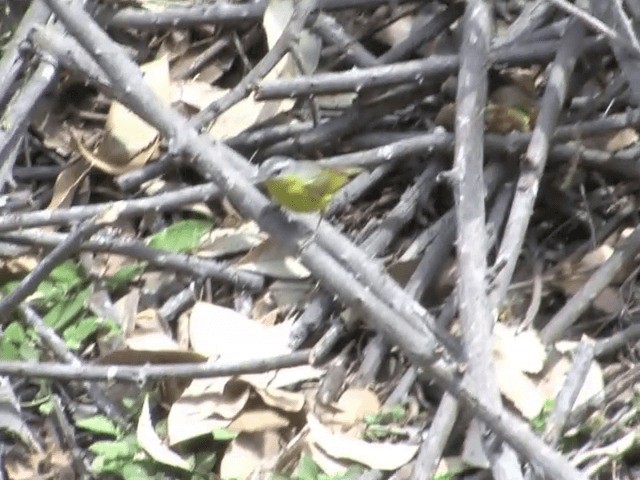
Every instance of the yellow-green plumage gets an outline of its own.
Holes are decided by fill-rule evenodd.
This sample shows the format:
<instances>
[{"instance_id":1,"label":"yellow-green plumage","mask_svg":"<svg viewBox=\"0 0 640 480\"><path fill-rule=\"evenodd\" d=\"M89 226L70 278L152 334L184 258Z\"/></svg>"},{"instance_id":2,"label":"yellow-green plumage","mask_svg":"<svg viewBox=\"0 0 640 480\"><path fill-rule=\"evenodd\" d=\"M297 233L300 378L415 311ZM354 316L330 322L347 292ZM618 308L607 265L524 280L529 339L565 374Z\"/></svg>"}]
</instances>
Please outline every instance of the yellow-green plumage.
<instances>
[{"instance_id":1,"label":"yellow-green plumage","mask_svg":"<svg viewBox=\"0 0 640 480\"><path fill-rule=\"evenodd\" d=\"M342 188L351 178L362 171L358 168L330 168L321 166L311 161L297 161L287 157L274 156L268 159L261 165L254 180L257 184L261 184L265 187L273 200L281 206L289 210L302 213L308 213L322 211L326 209L336 192Z\"/></svg>"},{"instance_id":2,"label":"yellow-green plumage","mask_svg":"<svg viewBox=\"0 0 640 480\"><path fill-rule=\"evenodd\" d=\"M283 207L296 212L309 213L324 210L331 201L335 193L348 183L350 174L337 170L325 168L308 176L301 174L283 174L273 179L269 179L264 182L271 197Z\"/></svg>"}]
</instances>

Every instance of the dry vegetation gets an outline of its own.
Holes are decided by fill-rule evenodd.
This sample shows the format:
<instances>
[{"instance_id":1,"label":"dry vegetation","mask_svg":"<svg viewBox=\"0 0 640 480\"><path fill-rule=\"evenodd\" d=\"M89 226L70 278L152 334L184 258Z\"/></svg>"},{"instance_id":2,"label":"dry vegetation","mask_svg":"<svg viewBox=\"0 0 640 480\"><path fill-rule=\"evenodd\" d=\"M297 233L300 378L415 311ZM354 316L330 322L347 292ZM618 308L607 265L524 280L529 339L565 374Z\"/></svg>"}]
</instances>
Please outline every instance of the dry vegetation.
<instances>
[{"instance_id":1,"label":"dry vegetation","mask_svg":"<svg viewBox=\"0 0 640 480\"><path fill-rule=\"evenodd\" d=\"M123 478L128 479L302 479L640 479L639 193L640 9L634 0L549 1L263 0L248 2L9 0L0 19L0 311L1 479ZM275 155L314 161L326 168L360 167L362 172L337 194L322 216L296 214L276 206L252 182L258 164Z\"/></svg>"}]
</instances>

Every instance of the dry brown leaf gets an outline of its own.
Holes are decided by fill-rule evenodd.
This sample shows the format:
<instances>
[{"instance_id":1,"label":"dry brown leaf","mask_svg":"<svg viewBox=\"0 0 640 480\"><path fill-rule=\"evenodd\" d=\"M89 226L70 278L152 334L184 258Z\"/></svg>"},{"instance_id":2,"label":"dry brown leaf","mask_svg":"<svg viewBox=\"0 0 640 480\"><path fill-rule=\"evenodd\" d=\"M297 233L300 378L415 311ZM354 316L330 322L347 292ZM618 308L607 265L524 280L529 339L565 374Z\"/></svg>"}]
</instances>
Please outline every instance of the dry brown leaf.
<instances>
[{"instance_id":1,"label":"dry brown leaf","mask_svg":"<svg viewBox=\"0 0 640 480\"><path fill-rule=\"evenodd\" d=\"M268 461L279 453L282 439L277 432L263 431L262 432L240 433L235 439L231 441L221 461L220 468L220 478L235 478L241 480L248 478L260 465Z\"/></svg>"},{"instance_id":2,"label":"dry brown leaf","mask_svg":"<svg viewBox=\"0 0 640 480\"><path fill-rule=\"evenodd\" d=\"M242 412L231 422L227 428L231 431L236 432L254 432L276 430L286 427L290 424L289 419L276 411L268 408L259 408Z\"/></svg>"},{"instance_id":3,"label":"dry brown leaf","mask_svg":"<svg viewBox=\"0 0 640 480\"><path fill-rule=\"evenodd\" d=\"M332 416L331 421L346 426L352 426L362 421L366 415L378 413L381 407L380 401L375 393L365 388L350 388L343 393L335 404L335 408L340 411Z\"/></svg>"},{"instance_id":4,"label":"dry brown leaf","mask_svg":"<svg viewBox=\"0 0 640 480\"><path fill-rule=\"evenodd\" d=\"M310 273L298 260L282 251L272 239L267 239L234 264L236 267L242 270L258 273L283 280L300 280L309 278Z\"/></svg>"},{"instance_id":5,"label":"dry brown leaf","mask_svg":"<svg viewBox=\"0 0 640 480\"><path fill-rule=\"evenodd\" d=\"M637 143L639 139L639 135L635 129L629 127L615 131L610 132L599 135L592 135L582 140L587 147L614 153L620 150L631 147Z\"/></svg>"},{"instance_id":6,"label":"dry brown leaf","mask_svg":"<svg viewBox=\"0 0 640 480\"><path fill-rule=\"evenodd\" d=\"M523 372L528 373L540 373L544 367L544 363L547 357L545 348L536 331L532 329L526 330L517 335L515 327L507 326L501 323L497 323L494 328L494 357L499 357L509 364Z\"/></svg>"},{"instance_id":7,"label":"dry brown leaf","mask_svg":"<svg viewBox=\"0 0 640 480\"><path fill-rule=\"evenodd\" d=\"M184 81L175 81L171 83L172 91L172 103L181 102L199 111L203 109L226 94L229 91L213 86L209 83L192 80L186 80Z\"/></svg>"},{"instance_id":8,"label":"dry brown leaf","mask_svg":"<svg viewBox=\"0 0 640 480\"><path fill-rule=\"evenodd\" d=\"M7 258L3 257L0 261L0 269L6 271L12 275L27 273L31 272L39 263L39 259L30 255L25 255L13 258Z\"/></svg>"},{"instance_id":9,"label":"dry brown leaf","mask_svg":"<svg viewBox=\"0 0 640 480\"><path fill-rule=\"evenodd\" d=\"M137 314L134 322L135 326L133 332L125 338L125 343L130 349L137 350L157 351L180 350L177 344L165 329L156 310L152 309L147 309Z\"/></svg>"},{"instance_id":10,"label":"dry brown leaf","mask_svg":"<svg viewBox=\"0 0 640 480\"><path fill-rule=\"evenodd\" d=\"M54 210L58 208L65 208L71 205L76 190L82 181L85 179L91 168L86 162L81 159L70 164L59 174L54 185L52 198L47 208L49 210Z\"/></svg>"},{"instance_id":11,"label":"dry brown leaf","mask_svg":"<svg viewBox=\"0 0 640 480\"><path fill-rule=\"evenodd\" d=\"M353 462L348 460L342 460L332 457L325 452L311 441L307 441L307 447L313 460L322 470L325 474L333 476L338 476L346 473L349 467L353 465Z\"/></svg>"},{"instance_id":12,"label":"dry brown leaf","mask_svg":"<svg viewBox=\"0 0 640 480\"><path fill-rule=\"evenodd\" d=\"M269 388L265 389L257 387L254 387L257 394L259 395L266 405L273 407L277 409L289 412L299 412L303 409L305 402L305 398L304 394L298 392L294 392L273 388Z\"/></svg>"},{"instance_id":13,"label":"dry brown leaf","mask_svg":"<svg viewBox=\"0 0 640 480\"><path fill-rule=\"evenodd\" d=\"M189 363L206 362L206 358L194 352L177 350L159 351L122 349L113 351L102 356L96 363L107 365L146 365L144 364L156 365L180 363Z\"/></svg>"},{"instance_id":14,"label":"dry brown leaf","mask_svg":"<svg viewBox=\"0 0 640 480\"><path fill-rule=\"evenodd\" d=\"M141 447L146 451L148 455L161 464L168 465L183 470L188 471L192 471L192 466L175 452L168 448L157 435L152 424L149 405L148 395L146 395L138 422L137 429L137 440Z\"/></svg>"},{"instance_id":15,"label":"dry brown leaf","mask_svg":"<svg viewBox=\"0 0 640 480\"><path fill-rule=\"evenodd\" d=\"M253 126L264 122L293 107L296 102L292 99L286 99L257 102L252 94L221 114L209 130L209 134L215 138L221 140L233 137ZM293 13L293 0L269 0L263 16L263 25L267 38L268 46L271 50L280 37ZM306 74L313 73L318 65L321 43L314 35L304 29L299 35L297 46L303 68ZM296 70L295 63L288 52L264 78L266 81L293 76Z\"/></svg>"},{"instance_id":16,"label":"dry brown leaf","mask_svg":"<svg viewBox=\"0 0 640 480\"><path fill-rule=\"evenodd\" d=\"M555 397L560 390L571 367L572 363L567 357L558 355L557 360L553 362L546 370L544 376L541 380L538 388L546 398L550 399ZM604 379L602 370L598 362L593 361L590 367L583 385L574 404L574 409L588 401L591 398L601 393L604 388ZM564 347L565 351L575 347L578 342L558 342L558 347Z\"/></svg>"},{"instance_id":17,"label":"dry brown leaf","mask_svg":"<svg viewBox=\"0 0 640 480\"><path fill-rule=\"evenodd\" d=\"M92 165L111 175L117 175L141 167L157 153L159 142L158 131L118 102L113 102L108 114L105 135L95 154L88 150L77 135L73 135L76 147L84 158ZM163 56L140 67L146 82L154 92L168 106L171 99L171 87L169 77L169 67L167 57Z\"/></svg>"},{"instance_id":18,"label":"dry brown leaf","mask_svg":"<svg viewBox=\"0 0 640 480\"><path fill-rule=\"evenodd\" d=\"M511 401L518 411L527 419L532 419L538 415L541 411L547 398L544 394L540 392L535 381L528 376L519 369L513 366L508 359L498 357L494 361L497 383L502 394Z\"/></svg>"},{"instance_id":19,"label":"dry brown leaf","mask_svg":"<svg viewBox=\"0 0 640 480\"><path fill-rule=\"evenodd\" d=\"M415 15L404 15L402 16L392 23L374 34L375 39L390 47L392 47L407 38L410 33L415 22ZM407 8L405 7L397 7L395 14L400 11L400 8Z\"/></svg>"},{"instance_id":20,"label":"dry brown leaf","mask_svg":"<svg viewBox=\"0 0 640 480\"><path fill-rule=\"evenodd\" d=\"M292 281L282 280L276 280L269 286L268 291L271 295L277 307L283 308L303 305L308 299L310 294L314 288L313 282L296 280Z\"/></svg>"},{"instance_id":21,"label":"dry brown leaf","mask_svg":"<svg viewBox=\"0 0 640 480\"><path fill-rule=\"evenodd\" d=\"M171 445L209 434L215 429L228 427L232 420L245 406L250 393L248 388L241 392L235 392L235 396L222 393L229 378L195 379L182 394L180 398L171 406L167 420L169 441ZM217 413L225 414L226 418L219 415Z\"/></svg>"},{"instance_id":22,"label":"dry brown leaf","mask_svg":"<svg viewBox=\"0 0 640 480\"><path fill-rule=\"evenodd\" d=\"M286 330L279 326L269 327L260 324L229 308L204 302L198 302L192 309L190 320L190 335L192 347L195 351L211 358L222 356L226 358L243 359L282 354L290 352Z\"/></svg>"},{"instance_id":23,"label":"dry brown leaf","mask_svg":"<svg viewBox=\"0 0 640 480\"><path fill-rule=\"evenodd\" d=\"M205 234L198 247L197 255L208 258L217 258L223 256L227 256L245 252L261 244L268 236L263 233L255 222L247 222L236 228L219 228L213 229Z\"/></svg>"},{"instance_id":24,"label":"dry brown leaf","mask_svg":"<svg viewBox=\"0 0 640 480\"><path fill-rule=\"evenodd\" d=\"M419 445L395 443L368 442L341 434L335 434L318 420L313 414L308 414L307 421L310 429L309 438L327 454L335 458L352 460L372 468L385 471L395 470L410 461L417 452Z\"/></svg>"}]
</instances>

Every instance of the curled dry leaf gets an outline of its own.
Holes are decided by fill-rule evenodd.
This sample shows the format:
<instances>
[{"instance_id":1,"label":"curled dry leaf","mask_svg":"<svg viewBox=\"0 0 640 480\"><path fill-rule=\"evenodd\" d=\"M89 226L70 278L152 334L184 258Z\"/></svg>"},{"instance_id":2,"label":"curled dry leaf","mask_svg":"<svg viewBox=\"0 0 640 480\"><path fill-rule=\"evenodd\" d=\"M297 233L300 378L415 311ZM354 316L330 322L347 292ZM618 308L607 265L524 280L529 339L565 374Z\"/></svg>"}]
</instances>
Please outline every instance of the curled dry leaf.
<instances>
[{"instance_id":1,"label":"curled dry leaf","mask_svg":"<svg viewBox=\"0 0 640 480\"><path fill-rule=\"evenodd\" d=\"M260 229L255 222L247 222L236 228L219 228L213 229L205 234L197 250L197 255L208 258L215 258L232 255L245 252L261 244L268 237Z\"/></svg>"},{"instance_id":2,"label":"curled dry leaf","mask_svg":"<svg viewBox=\"0 0 640 480\"><path fill-rule=\"evenodd\" d=\"M72 133L75 147L84 158L93 166L111 175L118 175L139 168L149 161L157 152L159 144L158 131L118 102L113 102L107 117L105 136L94 154L84 146L77 134ZM140 67L146 81L153 91L167 106L171 100L171 89L167 56L163 56Z\"/></svg>"},{"instance_id":3,"label":"curled dry leaf","mask_svg":"<svg viewBox=\"0 0 640 480\"><path fill-rule=\"evenodd\" d=\"M58 176L54 184L52 198L47 208L49 210L54 210L58 208L65 208L71 205L75 192L80 184L86 177L91 168L84 160L80 160L70 163Z\"/></svg>"},{"instance_id":4,"label":"curled dry leaf","mask_svg":"<svg viewBox=\"0 0 640 480\"><path fill-rule=\"evenodd\" d=\"M137 440L140 445L153 459L162 464L171 466L186 471L191 471L192 466L175 452L168 448L157 435L152 425L148 395L146 395L138 422L137 429Z\"/></svg>"},{"instance_id":5,"label":"curled dry leaf","mask_svg":"<svg viewBox=\"0 0 640 480\"><path fill-rule=\"evenodd\" d=\"M257 102L252 94L238 102L217 117L209 132L214 138L222 140L233 137L251 127L264 122L275 117L281 113L289 110L294 106L295 100L287 99ZM293 13L294 7L294 0L269 0L263 18L263 25L266 35L269 49L272 49L282 34ZM320 59L321 42L315 35L305 30L299 33L299 39L295 47L298 51L304 73L309 74L314 72ZM266 81L293 76L297 70L291 54L287 53L263 79Z\"/></svg>"},{"instance_id":6,"label":"curled dry leaf","mask_svg":"<svg viewBox=\"0 0 640 480\"><path fill-rule=\"evenodd\" d=\"M156 310L152 309L148 309L136 314L134 322L134 331L125 340L126 345L133 350L161 351L165 350L178 350L178 345L172 338L169 332L167 332Z\"/></svg>"},{"instance_id":7,"label":"curled dry leaf","mask_svg":"<svg viewBox=\"0 0 640 480\"><path fill-rule=\"evenodd\" d=\"M308 440L307 446L313 460L322 470L325 474L333 476L338 476L347 472L348 468L352 465L352 461L338 459L331 456L326 453L314 443Z\"/></svg>"},{"instance_id":8,"label":"curled dry leaf","mask_svg":"<svg viewBox=\"0 0 640 480\"><path fill-rule=\"evenodd\" d=\"M309 439L327 454L332 457L339 459L348 459L365 465L371 468L386 471L395 470L412 460L420 446L403 443L396 443L368 442L342 434L334 433L320 422L313 414L308 414L307 419L310 430Z\"/></svg>"},{"instance_id":9,"label":"curled dry leaf","mask_svg":"<svg viewBox=\"0 0 640 480\"><path fill-rule=\"evenodd\" d=\"M181 396L171 407L168 417L168 435L170 444L174 445L183 441L209 434L216 428L227 428L235 416L242 411L249 398L250 392L248 387L241 391L227 392L225 395L225 388L230 379L228 376L221 378L199 379L193 380Z\"/></svg>"}]
</instances>

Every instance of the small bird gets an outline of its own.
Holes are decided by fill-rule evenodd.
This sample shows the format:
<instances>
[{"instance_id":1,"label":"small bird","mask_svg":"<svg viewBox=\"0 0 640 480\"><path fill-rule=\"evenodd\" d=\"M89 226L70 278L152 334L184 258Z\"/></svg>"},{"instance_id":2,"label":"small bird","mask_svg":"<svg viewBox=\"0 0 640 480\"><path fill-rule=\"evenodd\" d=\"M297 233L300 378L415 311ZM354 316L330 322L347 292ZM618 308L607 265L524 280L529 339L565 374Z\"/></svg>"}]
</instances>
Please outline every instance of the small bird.
<instances>
[{"instance_id":1,"label":"small bird","mask_svg":"<svg viewBox=\"0 0 640 480\"><path fill-rule=\"evenodd\" d=\"M337 191L347 184L350 179L363 170L354 167L342 168L332 168L320 166L315 161L297 160L282 156L275 156L268 159L259 166L257 174L254 179L255 184L264 185L274 201L286 209L300 213L323 212L329 204Z\"/></svg>"}]
</instances>

